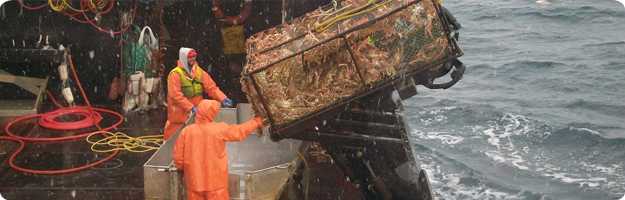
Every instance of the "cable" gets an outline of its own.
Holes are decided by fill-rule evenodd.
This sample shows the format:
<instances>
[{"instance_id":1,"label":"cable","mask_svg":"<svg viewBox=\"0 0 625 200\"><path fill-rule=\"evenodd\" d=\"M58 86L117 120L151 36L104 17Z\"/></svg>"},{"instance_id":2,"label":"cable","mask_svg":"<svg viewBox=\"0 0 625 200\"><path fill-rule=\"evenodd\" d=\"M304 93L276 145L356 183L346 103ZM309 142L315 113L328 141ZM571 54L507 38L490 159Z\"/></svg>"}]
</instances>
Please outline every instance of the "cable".
<instances>
[{"instance_id":1,"label":"cable","mask_svg":"<svg viewBox=\"0 0 625 200\"><path fill-rule=\"evenodd\" d=\"M106 131L97 131L87 136L86 141L91 144L91 151L103 153L120 150L124 150L137 153L145 152L159 149L163 142L163 135L148 135L144 136L134 137L129 136L124 133L120 132L116 132L114 133ZM101 134L105 134L104 138L97 140L91 140L92 136Z\"/></svg>"},{"instance_id":2,"label":"cable","mask_svg":"<svg viewBox=\"0 0 625 200\"><path fill-rule=\"evenodd\" d=\"M128 30L131 25L125 26L127 27L122 27L122 29L118 31L113 31L112 29L108 29L108 30L99 26L92 20L86 15L86 12L82 12L82 14L85 19L90 19L86 21L98 30L102 32L111 34L112 36L121 34ZM133 20L136 13L137 5L137 0L134 0L134 7L132 10ZM81 4L81 8L84 9L85 4Z\"/></svg>"},{"instance_id":3,"label":"cable","mask_svg":"<svg viewBox=\"0 0 625 200\"><path fill-rule=\"evenodd\" d=\"M10 167L17 171L28 173L46 175L56 175L72 173L87 169L96 166L109 160L116 156L120 152L116 151L104 158L95 162L91 163L81 166L73 168L53 170L43 170L31 169L18 166L15 162L17 155L24 149L25 145L24 141L17 138L2 136L0 136L0 140L8 140L13 141L19 143L19 147L12 153L8 161Z\"/></svg>"},{"instance_id":4,"label":"cable","mask_svg":"<svg viewBox=\"0 0 625 200\"><path fill-rule=\"evenodd\" d=\"M94 1L95 0L82 0L81 3L81 4L84 2L88 2L89 4L89 9L93 12L97 14L105 14L111 11L113 6L114 6L115 0L96 0L95 4Z\"/></svg>"},{"instance_id":5,"label":"cable","mask_svg":"<svg viewBox=\"0 0 625 200\"><path fill-rule=\"evenodd\" d=\"M98 0L97 3L94 3L93 0L80 0L81 9L74 8L71 4L70 0L48 0L48 4L53 11L66 13L67 8L68 9L75 12L80 13L84 12L91 11L97 14L105 14L111 11L114 6L114 0L105 1L101 0ZM89 4L86 6L81 6L85 4Z\"/></svg>"},{"instance_id":6,"label":"cable","mask_svg":"<svg viewBox=\"0 0 625 200\"><path fill-rule=\"evenodd\" d=\"M60 12L64 10L66 5L64 0L57 0L54 2L52 2L56 0L49 0L48 0L48 4L49 6L53 11Z\"/></svg>"},{"instance_id":7,"label":"cable","mask_svg":"<svg viewBox=\"0 0 625 200\"><path fill-rule=\"evenodd\" d=\"M86 109L87 108L91 112L89 116L95 116L95 114L93 114L93 108L85 93L81 83L76 72L77 71L73 62L71 55L67 55L67 58L69 61L70 66L72 70L73 75L75 79L75 80L78 84L77 83L80 92L87 105ZM97 119L92 117L93 123L99 130L103 130L102 129L97 122ZM121 117L117 112L117 114L120 118L120 119L124 117ZM120 123L121 123L121 121L117 122Z\"/></svg>"},{"instance_id":8,"label":"cable","mask_svg":"<svg viewBox=\"0 0 625 200\"><path fill-rule=\"evenodd\" d=\"M25 5L23 2L23 0L17 0L17 1L21 6L22 7L28 10L38 10L43 8L47 6L49 5L45 3L41 5L32 7L30 6Z\"/></svg>"},{"instance_id":9,"label":"cable","mask_svg":"<svg viewBox=\"0 0 625 200\"><path fill-rule=\"evenodd\" d=\"M86 128L93 126L95 124L99 124L102 119L101 115L97 112L93 112L92 110L85 107L73 107L69 108L61 108L51 112L41 115L41 119L39 121L39 125L46 128L56 130L74 130ZM74 115L78 116L82 119L78 121L65 122L56 120L63 116L67 115Z\"/></svg>"},{"instance_id":10,"label":"cable","mask_svg":"<svg viewBox=\"0 0 625 200\"><path fill-rule=\"evenodd\" d=\"M89 24L96 28L99 31L113 35L117 35L127 31L130 25L123 27L118 31L113 31L112 29L108 29L100 27L97 23L99 17L108 13L112 10L115 5L116 0L80 0L80 9L74 8L71 4L71 0L47 0L48 3L36 8L43 8L43 6L49 6L52 10L60 13L69 17L69 18L81 23ZM137 0L134 0L134 8L132 8L133 17L135 15L137 7ZM94 20L87 16L87 11L90 11L96 15ZM25 5L21 5L25 7L33 9L35 7L26 7ZM81 15L84 19L77 17L77 15ZM68 12L73 11L74 13Z\"/></svg>"},{"instance_id":11,"label":"cable","mask_svg":"<svg viewBox=\"0 0 625 200\"><path fill-rule=\"evenodd\" d=\"M86 24L87 23L91 23L88 21L93 21L90 19L81 19L75 16L78 15L82 16L81 13L83 12L78 12L80 13L75 13L71 14L67 13L63 13L63 14L80 23Z\"/></svg>"},{"instance_id":12,"label":"cable","mask_svg":"<svg viewBox=\"0 0 625 200\"><path fill-rule=\"evenodd\" d=\"M59 108L65 107L66 106L62 106L56 99L48 89L46 92L49 98L52 102L53 104Z\"/></svg>"},{"instance_id":13,"label":"cable","mask_svg":"<svg viewBox=\"0 0 625 200\"><path fill-rule=\"evenodd\" d=\"M38 118L47 119L45 120L53 119L52 116L60 117L60 114L68 115L78 113L84 114L85 115L93 113L93 111L104 112L112 115L117 118L117 122L100 130L105 131L115 128L121 124L123 120L123 116L116 112L110 110L99 108L93 108L89 109L85 107L76 107L74 108L61 108L55 111L49 113L28 115L19 117L7 124L5 131L9 136L29 142L53 142L73 140L88 136L93 132L84 133L76 135L60 137L29 137L19 136L12 132L11 129L14 125L26 120ZM75 128L85 126L85 120L93 122L95 120L86 118L78 122L68 122L46 121L40 120L39 125L56 130L78 130ZM94 127L94 124L90 125Z\"/></svg>"},{"instance_id":14,"label":"cable","mask_svg":"<svg viewBox=\"0 0 625 200\"><path fill-rule=\"evenodd\" d=\"M8 161L11 168L17 171L28 173L48 175L54 175L71 173L76 172L96 166L109 160L117 155L119 151L115 150L105 158L98 161L81 166L72 168L55 170L42 170L30 169L18 166L14 163L17 156L21 153L25 146L25 142L55 142L72 140L91 135L95 133L102 133L120 125L124 117L120 114L110 110L99 108L92 108L90 102L85 94L73 63L70 56L68 55L69 62L73 73L74 78L81 91L83 98L88 105L87 107L82 107L60 108L52 112L41 114L35 114L22 116L12 121L5 127L5 132L10 136L0 136L0 140L7 140L19 143L19 147L11 155ZM43 118L39 122L40 125L45 124L53 129L62 130L76 130L88 125L87 122L92 126L98 127L99 131L94 132L62 137L53 137L39 138L19 136L11 132L11 127L19 122L35 118ZM102 129L99 125L101 118L98 120L95 116L101 115L99 113L96 115L94 111L108 113L118 118L117 121L108 127ZM79 123L73 122L59 122L55 119L65 115L76 114L84 118ZM49 95L54 102L56 101L50 93Z\"/></svg>"},{"instance_id":15,"label":"cable","mask_svg":"<svg viewBox=\"0 0 625 200\"><path fill-rule=\"evenodd\" d=\"M65 6L66 7L75 12L81 13L79 12L85 12L89 10L84 9L80 9L74 8L71 4L71 2L67 2L70 0L63 0L63 2Z\"/></svg>"}]
</instances>

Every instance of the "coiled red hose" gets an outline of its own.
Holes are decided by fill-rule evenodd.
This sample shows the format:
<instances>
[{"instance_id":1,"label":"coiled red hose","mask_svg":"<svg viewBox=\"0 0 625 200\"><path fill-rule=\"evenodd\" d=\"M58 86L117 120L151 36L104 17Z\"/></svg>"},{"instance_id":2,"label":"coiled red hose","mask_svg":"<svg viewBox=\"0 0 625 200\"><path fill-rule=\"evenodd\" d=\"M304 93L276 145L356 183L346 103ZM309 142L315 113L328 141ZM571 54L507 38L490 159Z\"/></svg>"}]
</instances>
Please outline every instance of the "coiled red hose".
<instances>
[{"instance_id":1,"label":"coiled red hose","mask_svg":"<svg viewBox=\"0 0 625 200\"><path fill-rule=\"evenodd\" d=\"M42 114L33 114L19 117L5 125L5 131L8 136L28 142L56 142L73 140L85 137L96 131L69 136L59 137L26 137L17 135L10 130L14 125L30 119L41 118L38 124L43 127L55 130L76 130L91 127L95 125L93 122L99 123L102 118L98 112L102 112L110 114L117 118L117 122L110 126L102 128L101 131L107 131L117 127L123 122L123 116L116 112L110 110L99 108L75 107L69 108L61 108L54 111ZM53 119L63 116L61 115L72 115L87 116L79 121L69 122L60 122ZM98 115L99 119L93 119L88 116ZM91 114L92 110L97 112L92 112L97 114Z\"/></svg>"},{"instance_id":2,"label":"coiled red hose","mask_svg":"<svg viewBox=\"0 0 625 200\"><path fill-rule=\"evenodd\" d=\"M54 175L71 173L76 172L96 166L109 160L116 156L119 152L115 151L103 159L81 166L73 168L53 170L42 170L30 169L18 166L14 162L17 156L25 148L25 142L56 142L73 140L85 137L96 132L101 132L115 128L121 124L123 120L123 116L116 112L110 110L99 108L93 108L88 100L80 82L70 55L68 59L75 79L79 89L88 106L78 107L60 108L54 111L42 114L36 114L21 116L10 122L5 127L5 131L8 136L0 136L0 140L7 140L19 143L19 147L10 155L8 162L10 167L17 171L28 173L48 175ZM43 127L56 130L76 130L96 126L99 130L97 131L62 137L29 137L19 136L13 133L11 129L16 123L35 118L41 118L38 124ZM102 128L98 125L102 119L100 112L110 114L117 118L117 121L108 127ZM64 115L76 115L83 118L78 121L66 122L56 120ZM49 95L52 101L58 106L60 105L50 93Z\"/></svg>"},{"instance_id":3,"label":"coiled red hose","mask_svg":"<svg viewBox=\"0 0 625 200\"><path fill-rule=\"evenodd\" d=\"M39 125L46 128L56 130L73 130L91 127L95 123L99 124L102 119L101 115L97 112L92 112L92 111L82 107L73 107L69 108L61 108L41 116L41 118L39 121ZM82 119L78 121L65 122L63 121L58 121L57 119L66 115L74 115L78 116Z\"/></svg>"}]
</instances>

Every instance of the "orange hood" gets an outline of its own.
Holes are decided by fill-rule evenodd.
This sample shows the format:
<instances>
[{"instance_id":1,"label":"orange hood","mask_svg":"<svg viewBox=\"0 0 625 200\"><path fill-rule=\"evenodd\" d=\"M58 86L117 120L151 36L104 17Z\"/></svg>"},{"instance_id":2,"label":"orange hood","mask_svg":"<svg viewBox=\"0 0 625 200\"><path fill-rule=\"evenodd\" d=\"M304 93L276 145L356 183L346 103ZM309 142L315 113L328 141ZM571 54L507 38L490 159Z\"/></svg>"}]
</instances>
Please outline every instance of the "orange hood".
<instances>
[{"instance_id":1,"label":"orange hood","mask_svg":"<svg viewBox=\"0 0 625 200\"><path fill-rule=\"evenodd\" d=\"M214 100L202 100L197 107L197 110L196 121L201 123L204 122L212 122L217 115L220 109L220 103Z\"/></svg>"}]
</instances>

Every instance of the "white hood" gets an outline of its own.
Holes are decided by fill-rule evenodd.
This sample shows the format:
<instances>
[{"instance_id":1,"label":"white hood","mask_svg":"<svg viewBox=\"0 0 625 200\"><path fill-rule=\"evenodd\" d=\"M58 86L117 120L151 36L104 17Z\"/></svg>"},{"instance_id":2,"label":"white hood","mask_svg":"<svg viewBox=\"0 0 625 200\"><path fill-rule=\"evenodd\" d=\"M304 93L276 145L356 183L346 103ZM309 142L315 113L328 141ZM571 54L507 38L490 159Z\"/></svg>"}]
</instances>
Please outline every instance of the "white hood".
<instances>
[{"instance_id":1,"label":"white hood","mask_svg":"<svg viewBox=\"0 0 625 200\"><path fill-rule=\"evenodd\" d=\"M183 47L179 49L179 61L181 62L182 66L187 72L187 73L191 74L191 68L193 66L189 66L188 61L188 55L191 50L193 50L194 49Z\"/></svg>"}]
</instances>

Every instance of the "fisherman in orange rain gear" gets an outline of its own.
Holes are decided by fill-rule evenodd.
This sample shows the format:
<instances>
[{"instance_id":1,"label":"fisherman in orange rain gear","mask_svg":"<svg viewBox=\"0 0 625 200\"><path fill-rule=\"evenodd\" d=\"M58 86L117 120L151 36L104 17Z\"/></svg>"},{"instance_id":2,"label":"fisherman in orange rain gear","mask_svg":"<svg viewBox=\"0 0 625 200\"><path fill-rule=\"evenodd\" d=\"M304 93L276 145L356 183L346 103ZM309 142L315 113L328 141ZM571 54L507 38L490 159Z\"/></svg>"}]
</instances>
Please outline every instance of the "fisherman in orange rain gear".
<instances>
[{"instance_id":1,"label":"fisherman in orange rain gear","mask_svg":"<svg viewBox=\"0 0 625 200\"><path fill-rule=\"evenodd\" d=\"M183 126L188 117L191 112L195 112L195 107L203 98L203 92L207 93L209 97L220 102L227 107L231 107L233 103L219 88L208 73L205 72L198 64L196 60L197 53L194 49L182 47L179 51L179 59L175 68L169 73L167 81L167 101L168 105L167 110L168 118L164 128L164 139L166 140L179 129Z\"/></svg>"},{"instance_id":2,"label":"fisherman in orange rain gear","mask_svg":"<svg viewBox=\"0 0 625 200\"><path fill-rule=\"evenodd\" d=\"M228 158L226 153L225 142L232 141L240 141L244 139L255 130L261 128L262 124L262 120L259 116L239 125L231 125L224 123L215 123L213 120L219 111L220 107L219 102L212 100L202 100L198 106L198 110L196 114L195 123L184 128L178 138L173 151L173 158L175 166L183 171L188 200L225 200L229 199L228 186Z\"/></svg>"}]
</instances>

